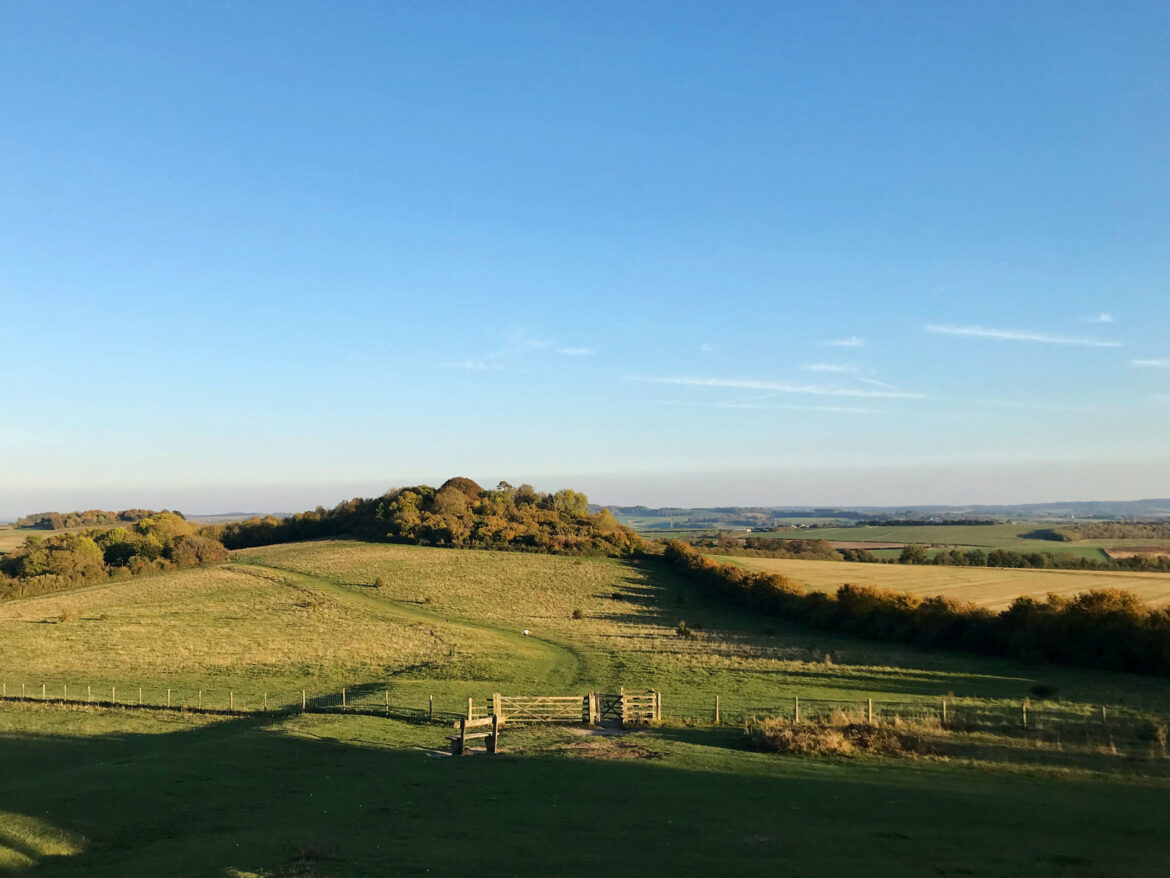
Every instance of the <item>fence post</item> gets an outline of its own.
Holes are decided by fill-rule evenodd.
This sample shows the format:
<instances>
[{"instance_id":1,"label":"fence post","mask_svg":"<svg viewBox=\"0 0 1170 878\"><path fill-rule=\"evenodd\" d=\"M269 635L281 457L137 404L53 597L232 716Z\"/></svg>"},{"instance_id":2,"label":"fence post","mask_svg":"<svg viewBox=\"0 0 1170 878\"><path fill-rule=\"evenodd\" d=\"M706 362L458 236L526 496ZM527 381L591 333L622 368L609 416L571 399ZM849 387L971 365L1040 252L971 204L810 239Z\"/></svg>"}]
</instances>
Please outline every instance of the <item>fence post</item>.
<instances>
[{"instance_id":1,"label":"fence post","mask_svg":"<svg viewBox=\"0 0 1170 878\"><path fill-rule=\"evenodd\" d=\"M942 722L944 727L947 722L947 702L945 696L942 700Z\"/></svg>"},{"instance_id":2,"label":"fence post","mask_svg":"<svg viewBox=\"0 0 1170 878\"><path fill-rule=\"evenodd\" d=\"M141 706L143 702L142 692L142 688L140 686L138 692L138 705Z\"/></svg>"},{"instance_id":3,"label":"fence post","mask_svg":"<svg viewBox=\"0 0 1170 878\"><path fill-rule=\"evenodd\" d=\"M872 698L867 698L867 718L868 724L873 725L873 705Z\"/></svg>"},{"instance_id":4,"label":"fence post","mask_svg":"<svg viewBox=\"0 0 1170 878\"><path fill-rule=\"evenodd\" d=\"M716 725L720 725L720 697L717 693L715 696L714 711L714 721Z\"/></svg>"},{"instance_id":5,"label":"fence post","mask_svg":"<svg viewBox=\"0 0 1170 878\"><path fill-rule=\"evenodd\" d=\"M1027 706L1027 702L1026 700L1021 704L1022 716L1022 723L1024 728L1026 729L1028 725Z\"/></svg>"},{"instance_id":6,"label":"fence post","mask_svg":"<svg viewBox=\"0 0 1170 878\"><path fill-rule=\"evenodd\" d=\"M111 703L112 705L116 704L116 687L112 686L111 689Z\"/></svg>"},{"instance_id":7,"label":"fence post","mask_svg":"<svg viewBox=\"0 0 1170 878\"><path fill-rule=\"evenodd\" d=\"M472 697L468 697L467 714L467 719L470 720L473 718L473 701Z\"/></svg>"},{"instance_id":8,"label":"fence post","mask_svg":"<svg viewBox=\"0 0 1170 878\"><path fill-rule=\"evenodd\" d=\"M502 713L502 697L500 693L493 693L492 698L492 711L494 716L500 717L501 721L503 718Z\"/></svg>"},{"instance_id":9,"label":"fence post","mask_svg":"<svg viewBox=\"0 0 1170 878\"><path fill-rule=\"evenodd\" d=\"M1107 720L1106 707L1102 704L1101 711L1101 715L1102 727L1105 728L1107 727Z\"/></svg>"},{"instance_id":10,"label":"fence post","mask_svg":"<svg viewBox=\"0 0 1170 878\"><path fill-rule=\"evenodd\" d=\"M434 712L434 702L433 695L428 695L428 720L433 722Z\"/></svg>"},{"instance_id":11,"label":"fence post","mask_svg":"<svg viewBox=\"0 0 1170 878\"><path fill-rule=\"evenodd\" d=\"M67 684L63 684L63 701L68 701L67 688Z\"/></svg>"},{"instance_id":12,"label":"fence post","mask_svg":"<svg viewBox=\"0 0 1170 878\"><path fill-rule=\"evenodd\" d=\"M305 690L302 690L302 713L306 712L306 705L307 703L306 698L306 694Z\"/></svg>"},{"instance_id":13,"label":"fence post","mask_svg":"<svg viewBox=\"0 0 1170 878\"><path fill-rule=\"evenodd\" d=\"M21 697L23 700L26 696L25 695L25 685L23 682L21 685Z\"/></svg>"},{"instance_id":14,"label":"fence post","mask_svg":"<svg viewBox=\"0 0 1170 878\"><path fill-rule=\"evenodd\" d=\"M92 686L87 685L87 701L92 703Z\"/></svg>"},{"instance_id":15,"label":"fence post","mask_svg":"<svg viewBox=\"0 0 1170 878\"><path fill-rule=\"evenodd\" d=\"M266 691L263 695L263 710L266 714L268 711L268 699Z\"/></svg>"},{"instance_id":16,"label":"fence post","mask_svg":"<svg viewBox=\"0 0 1170 878\"><path fill-rule=\"evenodd\" d=\"M385 712L388 717L390 712L389 705L389 698L388 689L384 690L385 698Z\"/></svg>"},{"instance_id":17,"label":"fence post","mask_svg":"<svg viewBox=\"0 0 1170 878\"><path fill-rule=\"evenodd\" d=\"M661 693L657 690L653 690L654 694L654 719L657 721L661 721L661 709L662 705L661 700Z\"/></svg>"},{"instance_id":18,"label":"fence post","mask_svg":"<svg viewBox=\"0 0 1170 878\"><path fill-rule=\"evenodd\" d=\"M346 706L346 690L343 686L341 691L342 697L342 707L345 708Z\"/></svg>"},{"instance_id":19,"label":"fence post","mask_svg":"<svg viewBox=\"0 0 1170 878\"><path fill-rule=\"evenodd\" d=\"M46 700L46 684L42 683L42 701Z\"/></svg>"},{"instance_id":20,"label":"fence post","mask_svg":"<svg viewBox=\"0 0 1170 878\"><path fill-rule=\"evenodd\" d=\"M198 708L201 709L202 707L202 689L198 690Z\"/></svg>"},{"instance_id":21,"label":"fence post","mask_svg":"<svg viewBox=\"0 0 1170 878\"><path fill-rule=\"evenodd\" d=\"M171 706L171 690L169 687L167 690L167 704L168 710Z\"/></svg>"},{"instance_id":22,"label":"fence post","mask_svg":"<svg viewBox=\"0 0 1170 878\"><path fill-rule=\"evenodd\" d=\"M229 690L229 712L234 712L234 691Z\"/></svg>"},{"instance_id":23,"label":"fence post","mask_svg":"<svg viewBox=\"0 0 1170 878\"><path fill-rule=\"evenodd\" d=\"M794 721L798 723L800 722L800 714L799 697L794 695Z\"/></svg>"}]
</instances>

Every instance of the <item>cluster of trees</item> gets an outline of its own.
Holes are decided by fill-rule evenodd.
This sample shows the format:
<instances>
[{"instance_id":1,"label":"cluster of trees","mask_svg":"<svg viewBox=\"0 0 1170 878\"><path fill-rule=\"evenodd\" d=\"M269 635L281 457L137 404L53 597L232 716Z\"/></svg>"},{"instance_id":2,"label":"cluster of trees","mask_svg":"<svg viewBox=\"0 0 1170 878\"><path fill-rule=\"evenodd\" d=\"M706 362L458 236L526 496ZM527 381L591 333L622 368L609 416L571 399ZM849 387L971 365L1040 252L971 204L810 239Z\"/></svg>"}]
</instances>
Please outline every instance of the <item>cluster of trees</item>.
<instances>
[{"instance_id":1,"label":"cluster of trees","mask_svg":"<svg viewBox=\"0 0 1170 878\"><path fill-rule=\"evenodd\" d=\"M740 539L723 534L718 541L711 541L716 551L740 555L788 559L821 560L838 560L839 556L830 542L820 539L781 539L750 536Z\"/></svg>"},{"instance_id":2,"label":"cluster of trees","mask_svg":"<svg viewBox=\"0 0 1170 878\"><path fill-rule=\"evenodd\" d=\"M1068 540L1097 539L1170 539L1170 523L1145 523L1102 522L1098 523L1088 523L1062 527L1058 531L1062 538Z\"/></svg>"},{"instance_id":3,"label":"cluster of trees","mask_svg":"<svg viewBox=\"0 0 1170 878\"><path fill-rule=\"evenodd\" d=\"M470 479L456 476L437 488L424 485L398 489L376 498L356 498L329 509L319 508L283 519L261 517L215 527L217 537L230 549L335 536L446 546L599 554L628 554L641 548L641 540L633 531L621 525L607 509L590 514L587 496L569 489L544 494L525 484L515 487L503 481L493 490L485 490Z\"/></svg>"},{"instance_id":4,"label":"cluster of trees","mask_svg":"<svg viewBox=\"0 0 1170 878\"><path fill-rule=\"evenodd\" d=\"M0 557L0 597L9 597L46 592L110 578L118 578L226 560L229 553L219 541L176 513L162 512L148 515L123 528L92 529L43 537L29 536L19 549Z\"/></svg>"},{"instance_id":5,"label":"cluster of trees","mask_svg":"<svg viewBox=\"0 0 1170 878\"><path fill-rule=\"evenodd\" d=\"M978 548L966 550L954 549L939 552L932 557L926 546L912 544L905 546L896 562L904 564L927 564L953 566L978 566L1014 568L1096 570L1108 571L1127 570L1170 572L1170 557L1147 554L1136 555L1126 558L1094 559L1070 553L1022 552L1006 549L995 549L988 551Z\"/></svg>"},{"instance_id":6,"label":"cluster of trees","mask_svg":"<svg viewBox=\"0 0 1170 878\"><path fill-rule=\"evenodd\" d=\"M120 511L98 510L75 511L67 513L51 512L36 513L17 519L13 524L19 528L32 528L48 530L56 530L66 528L110 526L136 522L159 513L153 510L139 509L129 509ZM182 518L181 512L171 513Z\"/></svg>"},{"instance_id":7,"label":"cluster of trees","mask_svg":"<svg viewBox=\"0 0 1170 878\"><path fill-rule=\"evenodd\" d=\"M1018 597L1008 609L998 613L941 597L925 598L864 586L842 585L835 594L808 591L783 575L749 571L705 557L680 541L669 541L662 557L678 571L704 585L714 594L762 613L845 634L906 643L928 648L956 649L1033 661L1046 661L1093 668L1170 675L1170 610L1150 610L1134 594L1116 589L1090 591L1068 599L1053 595L1044 601Z\"/></svg>"}]
</instances>

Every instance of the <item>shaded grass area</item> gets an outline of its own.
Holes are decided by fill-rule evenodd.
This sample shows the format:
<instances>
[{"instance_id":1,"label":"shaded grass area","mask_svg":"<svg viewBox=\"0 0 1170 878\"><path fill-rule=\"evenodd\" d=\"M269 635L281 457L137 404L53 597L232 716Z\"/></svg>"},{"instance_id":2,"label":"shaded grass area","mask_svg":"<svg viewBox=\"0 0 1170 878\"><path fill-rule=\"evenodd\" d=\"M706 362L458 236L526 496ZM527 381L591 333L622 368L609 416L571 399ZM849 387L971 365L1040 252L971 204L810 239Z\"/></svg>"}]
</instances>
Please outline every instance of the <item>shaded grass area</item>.
<instances>
[{"instance_id":1,"label":"shaded grass area","mask_svg":"<svg viewBox=\"0 0 1170 878\"><path fill-rule=\"evenodd\" d=\"M646 731L610 745L576 739L568 731L517 731L504 738L505 755L457 759L431 756L440 730L363 717L305 717L270 725L251 720L178 720L164 726L121 711L66 712L32 707L0 712L0 749L7 765L0 788L4 848L40 864L33 874L154 875L251 875L518 874L734 874L763 869L798 875L845 874L858 868L875 875L1160 875L1170 849L1163 782L1126 782L1083 776L1049 777L982 771L929 761L809 760L745 751L741 734L718 730Z\"/></svg>"}]
</instances>

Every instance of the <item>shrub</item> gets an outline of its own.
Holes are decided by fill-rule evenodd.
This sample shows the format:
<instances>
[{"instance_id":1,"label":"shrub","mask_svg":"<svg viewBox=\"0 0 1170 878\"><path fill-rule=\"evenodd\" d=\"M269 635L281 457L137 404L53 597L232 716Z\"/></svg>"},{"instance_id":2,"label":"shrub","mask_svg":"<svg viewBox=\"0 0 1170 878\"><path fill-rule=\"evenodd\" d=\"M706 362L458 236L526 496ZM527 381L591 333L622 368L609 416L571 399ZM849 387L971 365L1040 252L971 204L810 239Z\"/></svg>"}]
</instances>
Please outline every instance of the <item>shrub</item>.
<instances>
[{"instance_id":1,"label":"shrub","mask_svg":"<svg viewBox=\"0 0 1170 878\"><path fill-rule=\"evenodd\" d=\"M584 614L580 608L575 608L572 612L571 616L573 620L579 620L583 618Z\"/></svg>"},{"instance_id":2,"label":"shrub","mask_svg":"<svg viewBox=\"0 0 1170 878\"><path fill-rule=\"evenodd\" d=\"M386 580L380 576L376 577L373 583L373 587L377 589L383 589L389 586Z\"/></svg>"},{"instance_id":3,"label":"shrub","mask_svg":"<svg viewBox=\"0 0 1170 878\"><path fill-rule=\"evenodd\" d=\"M907 750L905 736L890 728L866 723L796 722L780 719L767 719L758 722L749 729L753 745L760 749L780 753L822 756L850 756L860 752L893 755L901 754Z\"/></svg>"},{"instance_id":4,"label":"shrub","mask_svg":"<svg viewBox=\"0 0 1170 878\"><path fill-rule=\"evenodd\" d=\"M675 630L678 635L685 638L694 638L694 633L687 625L686 621L683 620L678 623Z\"/></svg>"}]
</instances>

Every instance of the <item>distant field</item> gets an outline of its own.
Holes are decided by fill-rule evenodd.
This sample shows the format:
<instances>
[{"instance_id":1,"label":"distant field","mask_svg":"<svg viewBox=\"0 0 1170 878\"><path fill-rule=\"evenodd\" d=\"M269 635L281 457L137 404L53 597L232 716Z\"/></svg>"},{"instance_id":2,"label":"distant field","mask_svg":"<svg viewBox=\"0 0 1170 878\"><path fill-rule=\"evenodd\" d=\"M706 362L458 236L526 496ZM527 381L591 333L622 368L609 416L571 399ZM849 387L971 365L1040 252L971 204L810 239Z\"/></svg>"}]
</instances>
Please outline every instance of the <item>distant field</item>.
<instances>
[{"instance_id":1,"label":"distant field","mask_svg":"<svg viewBox=\"0 0 1170 878\"><path fill-rule=\"evenodd\" d=\"M1056 527L1050 524L1030 523L953 526L895 526L885 527L867 526L755 532L752 536L783 539L819 539L850 544L863 549L865 544L914 543L947 547L1006 549L1025 553L1042 552L1057 554L1072 554L1097 560L1106 560L1108 556L1105 550L1114 546L1141 547L1165 547L1166 540L1145 539L1084 540L1071 542L1025 538L1026 533Z\"/></svg>"},{"instance_id":2,"label":"distant field","mask_svg":"<svg viewBox=\"0 0 1170 878\"><path fill-rule=\"evenodd\" d=\"M1029 596L1042 599L1049 593L1068 595L1099 588L1119 588L1131 591L1154 606L1170 606L1170 573L1111 572L875 564L721 556L720 560L747 568L781 573L812 589L831 592L843 584L870 585L925 596L937 595L978 604L993 609L1005 609L1017 596Z\"/></svg>"}]
</instances>

